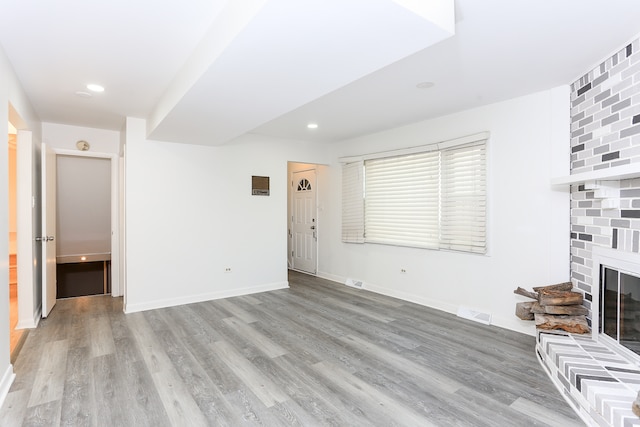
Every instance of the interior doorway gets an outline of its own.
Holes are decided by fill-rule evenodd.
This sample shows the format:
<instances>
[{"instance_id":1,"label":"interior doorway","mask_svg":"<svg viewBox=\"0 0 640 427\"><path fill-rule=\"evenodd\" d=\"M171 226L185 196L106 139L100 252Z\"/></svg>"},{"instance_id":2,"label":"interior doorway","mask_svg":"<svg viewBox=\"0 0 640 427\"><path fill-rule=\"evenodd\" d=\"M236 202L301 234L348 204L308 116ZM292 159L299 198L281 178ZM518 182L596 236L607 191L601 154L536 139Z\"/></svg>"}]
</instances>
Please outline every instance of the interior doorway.
<instances>
[{"instance_id":1,"label":"interior doorway","mask_svg":"<svg viewBox=\"0 0 640 427\"><path fill-rule=\"evenodd\" d=\"M56 188L56 290L57 298L64 298L111 293L111 227L112 223L111 192L111 159L98 157L74 156L60 154L56 156L57 165Z\"/></svg>"},{"instance_id":2,"label":"interior doorway","mask_svg":"<svg viewBox=\"0 0 640 427\"><path fill-rule=\"evenodd\" d=\"M318 258L318 237L320 222L318 216L318 184L317 173L318 165L290 162L288 168L290 183L288 190L288 263L290 269L314 275L317 273Z\"/></svg>"},{"instance_id":3,"label":"interior doorway","mask_svg":"<svg viewBox=\"0 0 640 427\"><path fill-rule=\"evenodd\" d=\"M18 260L17 245L18 230L17 225L17 130L9 121L8 146L8 191L9 197L8 206L9 228L9 303L10 329L10 353L13 354L22 342L23 334L24 330L18 328L19 313L18 294L18 269L17 264Z\"/></svg>"}]
</instances>

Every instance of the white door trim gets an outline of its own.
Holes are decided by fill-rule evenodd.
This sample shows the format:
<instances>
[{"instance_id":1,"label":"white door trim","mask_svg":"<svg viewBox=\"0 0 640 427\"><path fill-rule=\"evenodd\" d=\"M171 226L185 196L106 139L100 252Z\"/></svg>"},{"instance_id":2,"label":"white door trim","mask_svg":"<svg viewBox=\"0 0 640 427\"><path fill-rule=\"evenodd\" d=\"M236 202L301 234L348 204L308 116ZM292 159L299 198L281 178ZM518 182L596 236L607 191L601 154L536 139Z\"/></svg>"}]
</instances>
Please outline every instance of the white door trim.
<instances>
[{"instance_id":1,"label":"white door trim","mask_svg":"<svg viewBox=\"0 0 640 427\"><path fill-rule=\"evenodd\" d=\"M35 270L40 268L37 258L35 239L40 228L40 223L37 219L36 210L40 208L40 201L36 202L37 196L34 192L34 171L35 167L34 162L35 147L33 143L31 131L23 130L18 130L16 145L16 182L17 240L18 306L18 318L17 329L34 328L38 325L41 315L41 305L34 307L36 299L35 290L36 277Z\"/></svg>"}]
</instances>

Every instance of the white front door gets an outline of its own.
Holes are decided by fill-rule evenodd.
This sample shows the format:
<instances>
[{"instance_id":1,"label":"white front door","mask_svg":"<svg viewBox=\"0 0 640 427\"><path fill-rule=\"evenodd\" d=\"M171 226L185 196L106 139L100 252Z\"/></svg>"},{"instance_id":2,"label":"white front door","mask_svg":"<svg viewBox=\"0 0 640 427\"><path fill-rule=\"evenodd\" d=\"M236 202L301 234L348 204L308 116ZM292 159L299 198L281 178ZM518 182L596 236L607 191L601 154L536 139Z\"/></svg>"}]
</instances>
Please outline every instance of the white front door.
<instances>
[{"instance_id":1,"label":"white front door","mask_svg":"<svg viewBox=\"0 0 640 427\"><path fill-rule=\"evenodd\" d=\"M307 170L309 171L293 172L293 185L292 192L293 196L292 231L292 235L293 269L314 274L316 274L317 258L317 233L316 210L316 170Z\"/></svg>"},{"instance_id":2,"label":"white front door","mask_svg":"<svg viewBox=\"0 0 640 427\"><path fill-rule=\"evenodd\" d=\"M43 261L42 266L42 316L47 317L55 304L57 291L56 280L56 244L55 240L56 230L56 156L54 151L44 143L42 143L42 236L40 237L42 245L42 257Z\"/></svg>"}]
</instances>

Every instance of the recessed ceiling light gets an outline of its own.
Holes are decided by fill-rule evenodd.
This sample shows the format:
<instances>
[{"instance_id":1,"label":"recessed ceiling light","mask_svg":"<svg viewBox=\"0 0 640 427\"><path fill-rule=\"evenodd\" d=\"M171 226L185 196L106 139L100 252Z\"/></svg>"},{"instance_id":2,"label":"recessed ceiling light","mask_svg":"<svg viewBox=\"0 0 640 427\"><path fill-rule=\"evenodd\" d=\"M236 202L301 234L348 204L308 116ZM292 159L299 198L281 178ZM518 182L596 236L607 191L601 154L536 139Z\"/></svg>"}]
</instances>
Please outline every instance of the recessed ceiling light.
<instances>
[{"instance_id":1,"label":"recessed ceiling light","mask_svg":"<svg viewBox=\"0 0 640 427\"><path fill-rule=\"evenodd\" d=\"M95 92L104 92L104 90L105 90L103 86L95 84L89 84L86 86L90 91Z\"/></svg>"},{"instance_id":2,"label":"recessed ceiling light","mask_svg":"<svg viewBox=\"0 0 640 427\"><path fill-rule=\"evenodd\" d=\"M425 82L417 83L416 88L423 89L427 89L431 88L435 85L433 82L429 82L427 81Z\"/></svg>"},{"instance_id":3,"label":"recessed ceiling light","mask_svg":"<svg viewBox=\"0 0 640 427\"><path fill-rule=\"evenodd\" d=\"M316 123L309 123L307 126L308 129L316 129L318 128L318 124Z\"/></svg>"},{"instance_id":4,"label":"recessed ceiling light","mask_svg":"<svg viewBox=\"0 0 640 427\"><path fill-rule=\"evenodd\" d=\"M79 91L75 92L75 95L79 97L86 98L91 98L92 96L92 94L88 92L82 91Z\"/></svg>"}]
</instances>

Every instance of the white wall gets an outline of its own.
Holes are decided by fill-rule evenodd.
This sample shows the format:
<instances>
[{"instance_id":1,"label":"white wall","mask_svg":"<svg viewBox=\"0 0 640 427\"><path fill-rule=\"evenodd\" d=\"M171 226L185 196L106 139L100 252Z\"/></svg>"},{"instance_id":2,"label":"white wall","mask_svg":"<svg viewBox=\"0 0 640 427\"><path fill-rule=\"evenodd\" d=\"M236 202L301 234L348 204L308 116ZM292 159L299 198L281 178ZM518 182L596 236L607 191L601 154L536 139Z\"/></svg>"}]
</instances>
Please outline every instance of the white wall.
<instances>
[{"instance_id":1,"label":"white wall","mask_svg":"<svg viewBox=\"0 0 640 427\"><path fill-rule=\"evenodd\" d=\"M534 334L534 326L515 317L515 304L522 299L512 293L517 286L529 287L569 281L569 193L550 188L550 177L566 175L569 161L569 99L567 86L555 89L379 133L334 144L332 148L334 156L328 179L331 192L320 189L322 203L332 208L328 217L330 234L319 249L319 275L342 282L348 277L364 281L368 289L455 313L461 305L493 314L493 324L513 330ZM487 130L491 134L488 144L489 191L488 195L489 227L487 256L369 244L345 244L340 241L341 205L340 189L341 177L339 157L420 145L452 139Z\"/></svg>"},{"instance_id":2,"label":"white wall","mask_svg":"<svg viewBox=\"0 0 640 427\"><path fill-rule=\"evenodd\" d=\"M8 117L17 129L30 129L33 133L34 141L41 141L40 124L2 48L0 47L0 98L0 135L8 136ZM0 406L4 400L14 377L9 352L9 291L0 292ZM9 277L8 268L9 229L8 206L8 174L5 168L5 173L0 173L0 289L7 290ZM0 153L0 164L8 165L8 142L5 138Z\"/></svg>"},{"instance_id":3,"label":"white wall","mask_svg":"<svg viewBox=\"0 0 640 427\"><path fill-rule=\"evenodd\" d=\"M120 153L120 140L121 136L119 131L108 130L76 126L52 123L42 123L42 135L43 141L57 150L71 150L80 153L76 146L77 141L82 140L89 142L90 148L87 154L103 153L104 154L116 154Z\"/></svg>"},{"instance_id":4,"label":"white wall","mask_svg":"<svg viewBox=\"0 0 640 427\"><path fill-rule=\"evenodd\" d=\"M144 120L128 119L126 132L125 189L126 217L126 311L130 312L165 306L224 297L278 288L287 287L287 160L326 163L326 148L299 141L285 141L249 135L224 146L210 147L145 140ZM270 176L270 196L251 196L251 175ZM227 266L233 270L225 274Z\"/></svg>"}]
</instances>

